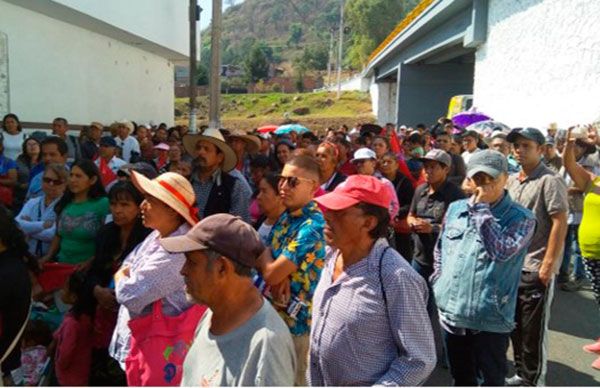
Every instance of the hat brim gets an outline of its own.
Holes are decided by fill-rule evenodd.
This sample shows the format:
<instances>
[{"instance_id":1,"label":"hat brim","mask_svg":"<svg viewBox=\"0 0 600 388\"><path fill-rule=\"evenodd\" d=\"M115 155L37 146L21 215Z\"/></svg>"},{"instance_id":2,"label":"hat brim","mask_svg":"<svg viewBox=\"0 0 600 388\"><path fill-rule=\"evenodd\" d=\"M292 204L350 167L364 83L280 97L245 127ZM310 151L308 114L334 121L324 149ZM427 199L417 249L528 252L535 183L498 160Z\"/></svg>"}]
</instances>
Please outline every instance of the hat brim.
<instances>
[{"instance_id":1,"label":"hat brim","mask_svg":"<svg viewBox=\"0 0 600 388\"><path fill-rule=\"evenodd\" d=\"M499 178L497 177L501 175L502 171L497 170L486 166L479 166L467 171L467 176L468 178L472 178L478 173L482 172L488 175L494 179Z\"/></svg>"},{"instance_id":2,"label":"hat brim","mask_svg":"<svg viewBox=\"0 0 600 388\"><path fill-rule=\"evenodd\" d=\"M190 214L190 209L176 198L166 189L158 183L149 179L142 174L133 170L130 170L132 183L141 193L150 195L158 199L177 212L192 226L197 223Z\"/></svg>"},{"instance_id":3,"label":"hat brim","mask_svg":"<svg viewBox=\"0 0 600 388\"><path fill-rule=\"evenodd\" d=\"M428 161L432 161L437 162L444 165L448 167L450 167L450 164L448 164L442 161L436 159L424 157L420 157L422 158L418 158L416 159L422 162Z\"/></svg>"},{"instance_id":4,"label":"hat brim","mask_svg":"<svg viewBox=\"0 0 600 388\"><path fill-rule=\"evenodd\" d=\"M314 199L320 205L327 209L334 210L341 210L346 209L360 203L360 201L354 198L338 193L334 192L330 192Z\"/></svg>"},{"instance_id":5,"label":"hat brim","mask_svg":"<svg viewBox=\"0 0 600 388\"><path fill-rule=\"evenodd\" d=\"M242 140L246 143L248 152L253 154L259 151L261 144L260 138L258 136L248 135L229 135L230 138L238 138Z\"/></svg>"},{"instance_id":6,"label":"hat brim","mask_svg":"<svg viewBox=\"0 0 600 388\"><path fill-rule=\"evenodd\" d=\"M350 160L351 163L355 163L356 161L367 160L378 160L375 158L354 158Z\"/></svg>"},{"instance_id":7,"label":"hat brim","mask_svg":"<svg viewBox=\"0 0 600 388\"><path fill-rule=\"evenodd\" d=\"M206 245L191 239L185 235L181 235L181 236L162 238L160 242L164 249L172 253L182 253L194 251L206 250L210 248Z\"/></svg>"},{"instance_id":8,"label":"hat brim","mask_svg":"<svg viewBox=\"0 0 600 388\"><path fill-rule=\"evenodd\" d=\"M519 132L513 131L507 135L506 140L510 143L515 143L519 137L524 138L524 139L533 141L540 145L545 145L545 139L544 141L540 143L540 139L536 139L535 136L530 136L526 135L521 132Z\"/></svg>"},{"instance_id":9,"label":"hat brim","mask_svg":"<svg viewBox=\"0 0 600 388\"><path fill-rule=\"evenodd\" d=\"M195 157L196 153L196 145L198 141L203 140L215 145L225 155L224 160L222 166L222 170L226 172L230 171L236 166L238 161L235 152L231 148L231 147L224 142L216 138L199 134L187 134L182 138L183 144L185 149L188 154Z\"/></svg>"}]
</instances>

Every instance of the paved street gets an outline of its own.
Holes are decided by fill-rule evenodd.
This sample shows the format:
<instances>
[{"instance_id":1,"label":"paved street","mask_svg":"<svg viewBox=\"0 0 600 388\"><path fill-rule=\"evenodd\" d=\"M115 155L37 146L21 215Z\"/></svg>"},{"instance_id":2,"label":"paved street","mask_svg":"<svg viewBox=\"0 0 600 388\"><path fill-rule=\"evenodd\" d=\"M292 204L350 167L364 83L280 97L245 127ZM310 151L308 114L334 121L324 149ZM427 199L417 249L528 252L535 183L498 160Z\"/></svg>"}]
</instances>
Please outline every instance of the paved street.
<instances>
[{"instance_id":1,"label":"paved street","mask_svg":"<svg viewBox=\"0 0 600 388\"><path fill-rule=\"evenodd\" d=\"M600 386L600 371L592 369L590 365L595 358L594 355L583 352L582 346L591 342L590 340L600 336L600 314L594 301L593 296L589 288L578 292L565 292L557 289L555 296L550 325L549 362L546 382L548 386ZM430 386L444 386L451 385L451 378L447 370L438 366L429 380L425 385ZM509 350L509 356L512 357L512 350Z\"/></svg>"}]
</instances>

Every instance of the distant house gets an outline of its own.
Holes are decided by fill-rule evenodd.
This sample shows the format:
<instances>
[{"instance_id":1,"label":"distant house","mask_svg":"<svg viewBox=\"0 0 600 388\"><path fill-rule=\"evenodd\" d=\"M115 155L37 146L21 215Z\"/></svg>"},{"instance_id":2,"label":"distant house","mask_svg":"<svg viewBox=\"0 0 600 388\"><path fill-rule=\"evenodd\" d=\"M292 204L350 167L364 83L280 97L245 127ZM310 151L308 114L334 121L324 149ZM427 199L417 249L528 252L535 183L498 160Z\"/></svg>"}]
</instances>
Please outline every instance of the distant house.
<instances>
[{"instance_id":1,"label":"distant house","mask_svg":"<svg viewBox=\"0 0 600 388\"><path fill-rule=\"evenodd\" d=\"M558 122L559 126L589 122L600 118L600 37L597 26L600 19L600 1L594 0L433 0L423 0L371 55L370 61L363 75L372 81L370 88L378 121L413 125L420 122L432 123L447 112L449 99L454 95L473 94L475 107L496 119L512 126L536 125L541 127L551 122Z\"/></svg>"},{"instance_id":2,"label":"distant house","mask_svg":"<svg viewBox=\"0 0 600 388\"><path fill-rule=\"evenodd\" d=\"M174 64L187 62L189 39L187 2L166 0L0 0L0 114L13 111L25 122L48 122L57 116L66 117L70 122L85 124L95 120L106 122L126 118L142 122L152 121L174 123Z\"/></svg>"}]
</instances>

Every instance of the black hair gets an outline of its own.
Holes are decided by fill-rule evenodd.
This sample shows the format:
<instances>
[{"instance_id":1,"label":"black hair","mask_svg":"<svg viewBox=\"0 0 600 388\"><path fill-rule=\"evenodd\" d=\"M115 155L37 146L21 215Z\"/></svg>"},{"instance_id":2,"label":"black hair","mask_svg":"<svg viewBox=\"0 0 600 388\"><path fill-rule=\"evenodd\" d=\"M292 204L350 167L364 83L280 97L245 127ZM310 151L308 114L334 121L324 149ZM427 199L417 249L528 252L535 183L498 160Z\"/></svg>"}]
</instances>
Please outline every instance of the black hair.
<instances>
[{"instance_id":1,"label":"black hair","mask_svg":"<svg viewBox=\"0 0 600 388\"><path fill-rule=\"evenodd\" d=\"M310 132L306 132L301 135L302 140L303 139L308 139L313 142L318 142L319 140L317 136L314 133ZM334 128L333 130L332 128L331 130L335 132Z\"/></svg>"},{"instance_id":2,"label":"black hair","mask_svg":"<svg viewBox=\"0 0 600 388\"><path fill-rule=\"evenodd\" d=\"M63 123L64 125L68 125L68 123L67 119L66 119L62 117L56 117L53 121L53 122L55 121L59 121Z\"/></svg>"},{"instance_id":3,"label":"black hair","mask_svg":"<svg viewBox=\"0 0 600 388\"><path fill-rule=\"evenodd\" d=\"M89 189L87 195L88 199L94 199L102 197L106 197L106 192L103 186L98 168L92 160L82 159L78 160L72 165L71 170L76 167L80 168L89 179L96 177L96 181ZM66 190L64 194L56 205L55 210L56 214L60 215L67 205L73 201L74 197L73 193L70 190Z\"/></svg>"},{"instance_id":4,"label":"black hair","mask_svg":"<svg viewBox=\"0 0 600 388\"><path fill-rule=\"evenodd\" d=\"M96 302L93 296L89 291L86 276L83 271L76 271L69 277L66 285L69 292L75 295L76 299L70 311L77 318L84 314L93 317L96 306Z\"/></svg>"},{"instance_id":5,"label":"black hair","mask_svg":"<svg viewBox=\"0 0 600 388\"><path fill-rule=\"evenodd\" d=\"M17 123L17 127L19 132L23 131L22 130L22 127L19 119L17 115L12 113L8 113L3 117L2 124L2 130L6 131L5 122L8 118L13 118Z\"/></svg>"},{"instance_id":6,"label":"black hair","mask_svg":"<svg viewBox=\"0 0 600 388\"><path fill-rule=\"evenodd\" d=\"M369 136L366 134L359 136L356 140L356 144L360 145L365 146L367 145L369 140Z\"/></svg>"},{"instance_id":7,"label":"black hair","mask_svg":"<svg viewBox=\"0 0 600 388\"><path fill-rule=\"evenodd\" d=\"M420 123L416 125L416 128L419 129L425 129L427 128L425 124L421 123Z\"/></svg>"},{"instance_id":8,"label":"black hair","mask_svg":"<svg viewBox=\"0 0 600 388\"><path fill-rule=\"evenodd\" d=\"M415 144L420 144L418 145L424 146L424 137L420 134L416 132L413 132L415 133L410 134L406 140L407 142Z\"/></svg>"},{"instance_id":9,"label":"black hair","mask_svg":"<svg viewBox=\"0 0 600 388\"><path fill-rule=\"evenodd\" d=\"M30 168L31 166L31 158L27 153L27 143L31 140L36 142L40 148L40 151L39 160L41 160L41 144L40 140L34 137L30 137L24 140L22 144L22 151L21 155L19 155L18 159L23 160Z\"/></svg>"},{"instance_id":10,"label":"black hair","mask_svg":"<svg viewBox=\"0 0 600 388\"><path fill-rule=\"evenodd\" d=\"M53 338L52 331L47 323L40 319L31 319L27 324L24 330L23 335L23 341L31 342L36 346L40 345L47 347L52 342Z\"/></svg>"},{"instance_id":11,"label":"black hair","mask_svg":"<svg viewBox=\"0 0 600 388\"><path fill-rule=\"evenodd\" d=\"M253 168L269 168L270 166L270 160L267 156L260 154L258 154L250 158L250 167Z\"/></svg>"},{"instance_id":12,"label":"black hair","mask_svg":"<svg viewBox=\"0 0 600 388\"><path fill-rule=\"evenodd\" d=\"M139 206L144 198L140 191L129 181L116 182L113 186L108 193L108 198L111 203L119 200L132 201Z\"/></svg>"},{"instance_id":13,"label":"black hair","mask_svg":"<svg viewBox=\"0 0 600 388\"><path fill-rule=\"evenodd\" d=\"M281 139L283 140L278 141L275 146L275 151L280 145L284 145L287 146L290 151L292 151L296 148L291 141L290 141L286 139Z\"/></svg>"},{"instance_id":14,"label":"black hair","mask_svg":"<svg viewBox=\"0 0 600 388\"><path fill-rule=\"evenodd\" d=\"M41 141L41 147L52 144L56 145L59 152L62 156L63 156L67 155L68 151L68 147L66 142L61 138L57 136L50 136Z\"/></svg>"},{"instance_id":15,"label":"black hair","mask_svg":"<svg viewBox=\"0 0 600 388\"><path fill-rule=\"evenodd\" d=\"M390 222L390 217L389 210L380 206L375 205L363 202L361 202L356 206L363 211L365 215L369 216L373 216L377 219L377 224L374 228L369 231L369 236L374 239L388 236L388 229Z\"/></svg>"},{"instance_id":16,"label":"black hair","mask_svg":"<svg viewBox=\"0 0 600 388\"><path fill-rule=\"evenodd\" d=\"M277 194L279 190L279 175L274 173L267 173L263 178L273 189Z\"/></svg>"},{"instance_id":17,"label":"black hair","mask_svg":"<svg viewBox=\"0 0 600 388\"><path fill-rule=\"evenodd\" d=\"M8 209L2 205L0 205L0 240L7 250L12 256L16 257L23 258L29 268L33 272L38 272L38 268L36 258L29 252L29 248L24 234L15 221L14 217L10 213Z\"/></svg>"}]
</instances>

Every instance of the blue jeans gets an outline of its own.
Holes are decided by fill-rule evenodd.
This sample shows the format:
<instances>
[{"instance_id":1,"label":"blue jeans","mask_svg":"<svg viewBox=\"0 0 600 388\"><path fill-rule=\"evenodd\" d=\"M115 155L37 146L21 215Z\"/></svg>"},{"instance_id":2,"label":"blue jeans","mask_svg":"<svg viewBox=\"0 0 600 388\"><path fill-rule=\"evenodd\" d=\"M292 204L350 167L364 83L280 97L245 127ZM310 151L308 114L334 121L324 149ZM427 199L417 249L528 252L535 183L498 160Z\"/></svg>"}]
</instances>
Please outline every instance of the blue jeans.
<instances>
[{"instance_id":1,"label":"blue jeans","mask_svg":"<svg viewBox=\"0 0 600 388\"><path fill-rule=\"evenodd\" d=\"M506 353L508 348L510 333L496 333L480 331L467 330L464 336L452 334L442 329L449 364L449 368L455 386L504 386L508 368Z\"/></svg>"},{"instance_id":2,"label":"blue jeans","mask_svg":"<svg viewBox=\"0 0 600 388\"><path fill-rule=\"evenodd\" d=\"M585 276L585 270L578 241L578 231L579 225L568 225L568 230L566 235L563 259L560 269L560 277L566 278L569 274L569 267L572 257L574 258L573 263L573 270L572 277L575 279L583 279Z\"/></svg>"},{"instance_id":3,"label":"blue jeans","mask_svg":"<svg viewBox=\"0 0 600 388\"><path fill-rule=\"evenodd\" d=\"M434 270L432 266L428 266L420 264L419 262L413 259L411 264L413 269L420 275L424 278L427 284L429 295L427 307L428 313L431 319L435 311L435 302L433 292L431 285L428 278L432 275Z\"/></svg>"}]
</instances>

